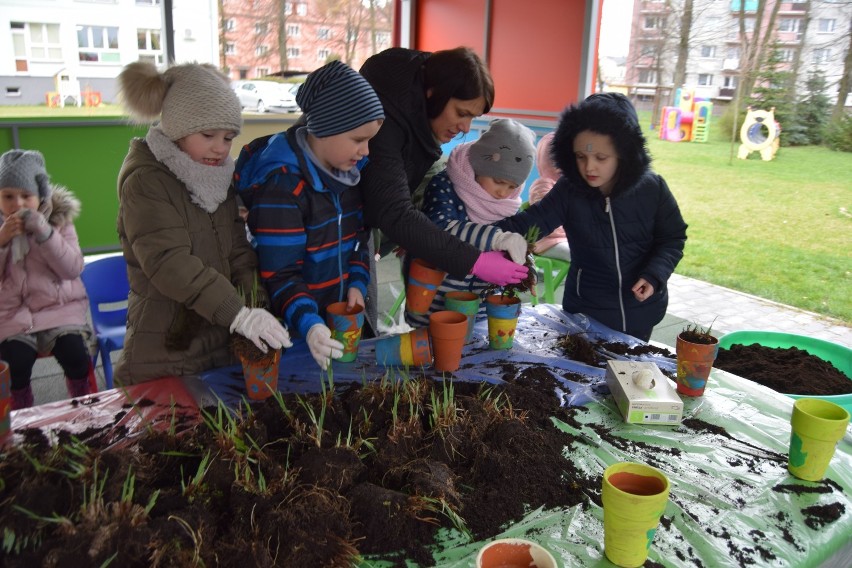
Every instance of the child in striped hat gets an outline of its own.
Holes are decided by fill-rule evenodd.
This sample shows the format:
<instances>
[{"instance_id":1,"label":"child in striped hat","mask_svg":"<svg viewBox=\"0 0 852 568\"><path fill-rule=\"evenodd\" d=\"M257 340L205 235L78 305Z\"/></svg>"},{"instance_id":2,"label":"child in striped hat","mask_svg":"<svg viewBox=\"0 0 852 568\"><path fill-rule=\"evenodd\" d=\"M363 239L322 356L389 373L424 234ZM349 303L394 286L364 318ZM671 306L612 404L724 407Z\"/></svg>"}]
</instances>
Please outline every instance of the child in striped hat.
<instances>
[{"instance_id":1,"label":"child in striped hat","mask_svg":"<svg viewBox=\"0 0 852 568\"><path fill-rule=\"evenodd\" d=\"M235 186L248 211L248 226L255 240L261 275L271 300L273 313L284 320L292 334L305 338L314 359L324 371L332 359L342 356L343 345L332 338L325 321L327 307L334 302L347 301L350 307L364 305L369 280L368 233L364 225L361 197L357 187L361 170L367 161L369 140L378 132L384 119L383 107L373 89L360 74L339 61L333 61L311 73L297 92L296 99L303 112L303 119L286 131L256 139L243 148L236 165Z\"/></svg>"}]
</instances>

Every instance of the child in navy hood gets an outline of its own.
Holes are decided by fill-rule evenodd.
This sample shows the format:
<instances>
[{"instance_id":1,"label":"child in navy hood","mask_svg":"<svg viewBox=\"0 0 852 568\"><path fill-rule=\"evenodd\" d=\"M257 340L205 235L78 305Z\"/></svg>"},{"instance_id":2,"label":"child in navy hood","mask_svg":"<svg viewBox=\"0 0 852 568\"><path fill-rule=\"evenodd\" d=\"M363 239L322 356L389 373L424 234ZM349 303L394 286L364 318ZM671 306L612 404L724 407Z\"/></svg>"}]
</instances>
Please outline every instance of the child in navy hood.
<instances>
[{"instance_id":1,"label":"child in navy hood","mask_svg":"<svg viewBox=\"0 0 852 568\"><path fill-rule=\"evenodd\" d=\"M573 254L563 297L563 309L570 313L583 313L614 329L647 341L654 326L664 317L668 303L667 282L683 254L687 228L675 199L663 178L649 169L651 161L635 110L626 97L616 93L602 93L593 95L563 112L554 135L552 158L563 174L548 196L524 212L498 223L501 228L525 234L529 227L537 224L543 235L562 225Z\"/></svg>"}]
</instances>

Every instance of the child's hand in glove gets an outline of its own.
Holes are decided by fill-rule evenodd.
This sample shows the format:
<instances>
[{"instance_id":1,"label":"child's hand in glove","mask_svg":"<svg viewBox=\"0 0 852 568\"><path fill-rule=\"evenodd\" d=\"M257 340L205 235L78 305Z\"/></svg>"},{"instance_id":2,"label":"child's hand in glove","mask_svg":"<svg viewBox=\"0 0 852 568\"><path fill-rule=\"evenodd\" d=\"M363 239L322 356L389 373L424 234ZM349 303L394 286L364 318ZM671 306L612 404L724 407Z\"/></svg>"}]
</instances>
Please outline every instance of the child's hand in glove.
<instances>
[{"instance_id":1,"label":"child's hand in glove","mask_svg":"<svg viewBox=\"0 0 852 568\"><path fill-rule=\"evenodd\" d=\"M33 235L38 243L44 242L51 236L53 229L45 218L43 214L36 210L32 209L25 209L21 215L24 220L24 226L26 232Z\"/></svg>"},{"instance_id":2,"label":"child's hand in glove","mask_svg":"<svg viewBox=\"0 0 852 568\"><path fill-rule=\"evenodd\" d=\"M514 262L521 264L525 264L528 248L528 244L525 238L521 235L517 233L500 231L492 238L492 250L501 251L506 251Z\"/></svg>"},{"instance_id":3,"label":"child's hand in glove","mask_svg":"<svg viewBox=\"0 0 852 568\"><path fill-rule=\"evenodd\" d=\"M263 308L252 308L242 307L229 328L231 333L236 332L252 341L264 354L268 351L267 345L275 350L284 347L291 347L292 343L286 329L273 315Z\"/></svg>"},{"instance_id":4,"label":"child's hand in glove","mask_svg":"<svg viewBox=\"0 0 852 568\"><path fill-rule=\"evenodd\" d=\"M342 357L344 348L343 344L331 338L331 331L327 326L318 323L312 326L307 333L306 340L312 355L319 366L325 371L328 367L332 358L338 358Z\"/></svg>"}]
</instances>

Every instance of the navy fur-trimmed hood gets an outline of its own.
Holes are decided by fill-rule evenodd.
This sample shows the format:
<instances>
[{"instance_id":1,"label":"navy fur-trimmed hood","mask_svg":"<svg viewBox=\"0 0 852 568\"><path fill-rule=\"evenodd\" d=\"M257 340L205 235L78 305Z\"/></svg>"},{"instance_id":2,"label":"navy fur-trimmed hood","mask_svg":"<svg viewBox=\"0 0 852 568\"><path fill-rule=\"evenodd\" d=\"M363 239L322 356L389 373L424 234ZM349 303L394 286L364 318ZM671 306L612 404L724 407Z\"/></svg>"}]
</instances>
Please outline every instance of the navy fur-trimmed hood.
<instances>
[{"instance_id":1,"label":"navy fur-trimmed hood","mask_svg":"<svg viewBox=\"0 0 852 568\"><path fill-rule=\"evenodd\" d=\"M651 159L647 149L646 140L641 130L635 109L625 96L618 93L598 93L590 96L580 103L568 107L561 115L554 137L552 148L552 158L554 162L574 185L579 183L581 187L587 187L578 170L573 148L574 139L580 133L587 130L611 137L619 155L618 178L612 193L613 197L635 185L650 168Z\"/></svg>"}]
</instances>

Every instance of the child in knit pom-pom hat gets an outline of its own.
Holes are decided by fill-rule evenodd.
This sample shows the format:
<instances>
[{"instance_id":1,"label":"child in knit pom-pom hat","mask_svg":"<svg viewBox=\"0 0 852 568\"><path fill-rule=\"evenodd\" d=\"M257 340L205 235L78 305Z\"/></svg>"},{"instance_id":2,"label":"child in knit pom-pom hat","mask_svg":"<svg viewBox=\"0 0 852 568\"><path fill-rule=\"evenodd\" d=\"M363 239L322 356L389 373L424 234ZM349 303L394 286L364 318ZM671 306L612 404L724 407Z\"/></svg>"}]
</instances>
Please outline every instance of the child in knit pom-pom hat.
<instances>
[{"instance_id":1,"label":"child in knit pom-pom hat","mask_svg":"<svg viewBox=\"0 0 852 568\"><path fill-rule=\"evenodd\" d=\"M520 195L534 164L535 134L527 127L512 119L494 119L478 140L457 145L451 152L445 170L432 177L425 191L422 211L438 226L483 251L505 251L514 262L524 264L527 253L527 242L523 235L502 231L491 224L516 213L521 205ZM427 326L429 314L444 309L445 294L452 291L470 291L481 295L491 284L468 274L463 280L445 277L427 314L422 316L406 311L406 321L413 326Z\"/></svg>"},{"instance_id":2,"label":"child in knit pom-pom hat","mask_svg":"<svg viewBox=\"0 0 852 568\"><path fill-rule=\"evenodd\" d=\"M40 354L54 354L65 374L69 395L73 397L90 394L94 375L89 349L92 333L87 321L88 298L80 276L84 262L73 221L79 215L80 203L68 189L50 183L43 156L38 151L10 150L0 156L0 359L9 364L13 410L30 407L34 401L31 383L33 365Z\"/></svg>"},{"instance_id":3,"label":"child in knit pom-pom hat","mask_svg":"<svg viewBox=\"0 0 852 568\"><path fill-rule=\"evenodd\" d=\"M118 178L119 203L118 232L127 265L131 293L128 304L128 326L121 358L114 374L119 384L132 384L164 376L195 374L208 369L235 364L229 345L231 332L243 335L264 351L292 345L285 327L266 309L245 304L249 291L256 288L257 260L248 240L232 186L234 163L228 152L242 125L241 106L226 77L207 64L182 64L160 72L149 63L138 62L128 65L118 77L123 103L138 121L160 121L151 127L144 139L133 139Z\"/></svg>"},{"instance_id":4,"label":"child in knit pom-pom hat","mask_svg":"<svg viewBox=\"0 0 852 568\"><path fill-rule=\"evenodd\" d=\"M505 229L524 231L535 224L545 234L560 226L564 227L571 250L571 264L564 287L563 308L567 313L582 313L618 331L648 342L654 326L665 317L668 301L666 284L683 254L687 228L675 199L664 179L650 169L650 158L636 112L628 98L618 93L597 93L564 110L554 134L552 158L562 174L550 192L540 201L518 215L498 224Z\"/></svg>"},{"instance_id":5,"label":"child in knit pom-pom hat","mask_svg":"<svg viewBox=\"0 0 852 568\"><path fill-rule=\"evenodd\" d=\"M349 306L364 306L369 277L368 234L364 225L361 196L357 186L361 169L367 162L368 142L378 131L384 119L382 105L369 83L358 73L340 61L334 61L310 73L295 97L303 112L304 124L298 123L286 131L254 140L243 149L237 161L235 176L236 188L249 211L248 226L255 239L262 278L272 302L273 313L284 319L290 329L306 340L312 356L322 369L327 369L331 359L342 356L343 345L331 338L331 332L324 322L327 308L333 302L347 301Z\"/></svg>"}]
</instances>

